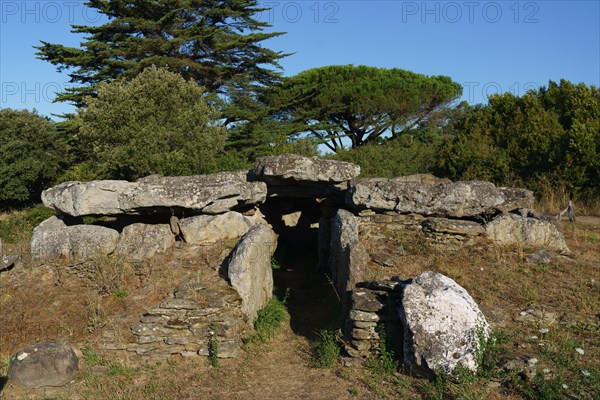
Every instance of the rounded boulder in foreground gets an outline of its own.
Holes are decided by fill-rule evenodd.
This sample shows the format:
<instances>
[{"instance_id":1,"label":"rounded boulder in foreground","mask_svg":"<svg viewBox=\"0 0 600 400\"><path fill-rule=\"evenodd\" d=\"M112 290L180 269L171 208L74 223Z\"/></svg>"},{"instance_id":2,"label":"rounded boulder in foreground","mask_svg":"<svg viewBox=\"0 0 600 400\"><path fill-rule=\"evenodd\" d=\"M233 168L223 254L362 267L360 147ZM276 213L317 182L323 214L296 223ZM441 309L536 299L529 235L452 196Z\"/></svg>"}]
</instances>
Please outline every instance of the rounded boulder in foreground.
<instances>
[{"instance_id":1,"label":"rounded boulder in foreground","mask_svg":"<svg viewBox=\"0 0 600 400\"><path fill-rule=\"evenodd\" d=\"M442 372L452 376L456 375L458 366L474 371L478 368L477 357L481 340L487 340L491 330L482 312L467 291L450 278L438 273L428 271L423 273L404 289L400 315L404 328L404 363L416 372L429 376Z\"/></svg>"},{"instance_id":2,"label":"rounded boulder in foreground","mask_svg":"<svg viewBox=\"0 0 600 400\"><path fill-rule=\"evenodd\" d=\"M43 343L29 346L16 353L10 360L8 375L9 382L27 388L36 388L46 386L62 386L74 379L79 367L79 360L74 350L68 344L60 343Z\"/></svg>"}]
</instances>

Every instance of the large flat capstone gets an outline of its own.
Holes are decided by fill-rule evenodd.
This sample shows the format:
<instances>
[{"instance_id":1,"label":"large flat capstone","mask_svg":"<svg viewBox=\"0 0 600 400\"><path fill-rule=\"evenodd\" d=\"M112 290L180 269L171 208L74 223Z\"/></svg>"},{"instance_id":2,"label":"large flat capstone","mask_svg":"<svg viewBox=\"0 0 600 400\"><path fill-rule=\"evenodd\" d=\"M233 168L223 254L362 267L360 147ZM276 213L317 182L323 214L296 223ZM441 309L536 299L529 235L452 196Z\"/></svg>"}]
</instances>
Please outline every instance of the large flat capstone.
<instances>
[{"instance_id":1,"label":"large flat capstone","mask_svg":"<svg viewBox=\"0 0 600 400\"><path fill-rule=\"evenodd\" d=\"M259 204L266 200L267 188L265 182L247 182L247 171L225 172L207 175L172 177L149 176L134 182L111 180L84 182L66 182L44 191L41 196L45 206L54 209L59 213L74 216L134 214L154 213L158 210L186 209L207 214L217 214L226 212L234 208Z\"/></svg>"},{"instance_id":2,"label":"large flat capstone","mask_svg":"<svg viewBox=\"0 0 600 400\"><path fill-rule=\"evenodd\" d=\"M332 160L320 159L316 157L304 157L290 154L275 156L270 156L259 158L255 165L254 172L256 179L262 180L273 185L289 183L290 182L309 182L338 183L347 181L356 178L360 173L360 166L351 163Z\"/></svg>"},{"instance_id":3,"label":"large flat capstone","mask_svg":"<svg viewBox=\"0 0 600 400\"><path fill-rule=\"evenodd\" d=\"M532 192L524 189L506 188L498 188L490 182L476 181L467 181L432 183L421 180L411 180L406 177L389 179L364 179L355 181L346 195L346 204L356 210L371 209L375 211L393 211L403 213L412 213L430 216L460 218L511 211L521 208L531 208L534 200Z\"/></svg>"}]
</instances>

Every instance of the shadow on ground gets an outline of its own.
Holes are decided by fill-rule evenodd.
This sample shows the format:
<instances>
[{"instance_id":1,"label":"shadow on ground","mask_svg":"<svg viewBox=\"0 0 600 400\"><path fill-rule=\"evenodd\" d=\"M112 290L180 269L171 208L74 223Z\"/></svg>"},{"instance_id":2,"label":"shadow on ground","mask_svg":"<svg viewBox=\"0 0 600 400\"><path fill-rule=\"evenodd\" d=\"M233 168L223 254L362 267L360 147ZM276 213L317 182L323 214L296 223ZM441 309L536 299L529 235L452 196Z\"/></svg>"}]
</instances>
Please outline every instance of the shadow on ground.
<instances>
[{"instance_id":1,"label":"shadow on ground","mask_svg":"<svg viewBox=\"0 0 600 400\"><path fill-rule=\"evenodd\" d=\"M8 377L6 376L0 376L0 394L2 394L4 388L8 382Z\"/></svg>"},{"instance_id":2,"label":"shadow on ground","mask_svg":"<svg viewBox=\"0 0 600 400\"><path fill-rule=\"evenodd\" d=\"M290 326L294 333L313 340L320 329L338 329L341 324L341 305L333 286L324 271L315 271L318 259L317 250L303 249L299 251L288 251L277 256L277 260L280 265L279 269L274 270L274 281L279 295L287 291L287 306L290 317Z\"/></svg>"}]
</instances>

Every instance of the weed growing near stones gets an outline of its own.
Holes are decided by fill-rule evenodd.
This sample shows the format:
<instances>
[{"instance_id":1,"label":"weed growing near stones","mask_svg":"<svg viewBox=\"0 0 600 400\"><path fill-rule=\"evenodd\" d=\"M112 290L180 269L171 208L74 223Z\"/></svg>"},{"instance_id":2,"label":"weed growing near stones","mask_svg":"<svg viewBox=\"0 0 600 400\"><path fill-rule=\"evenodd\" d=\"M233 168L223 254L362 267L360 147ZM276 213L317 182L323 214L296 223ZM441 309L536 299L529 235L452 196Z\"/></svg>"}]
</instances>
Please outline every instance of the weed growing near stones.
<instances>
[{"instance_id":1,"label":"weed growing near stones","mask_svg":"<svg viewBox=\"0 0 600 400\"><path fill-rule=\"evenodd\" d=\"M282 323L288 316L286 304L288 293L287 291L282 300L274 296L271 299L263 309L259 311L254 326L256 332L251 337L247 339L247 342L257 342L264 343L270 340L280 328Z\"/></svg>"},{"instance_id":2,"label":"weed growing near stones","mask_svg":"<svg viewBox=\"0 0 600 400\"><path fill-rule=\"evenodd\" d=\"M134 368L128 367L118 363L110 363L106 372L107 376L113 376L122 375L127 377L131 377L134 374L135 370Z\"/></svg>"},{"instance_id":3,"label":"weed growing near stones","mask_svg":"<svg viewBox=\"0 0 600 400\"><path fill-rule=\"evenodd\" d=\"M218 351L219 353L219 344L217 334L212 327L209 333L210 335L208 346L209 360L210 365L214 368L218 368L219 366Z\"/></svg>"},{"instance_id":4,"label":"weed growing near stones","mask_svg":"<svg viewBox=\"0 0 600 400\"><path fill-rule=\"evenodd\" d=\"M272 257L271 260L271 266L273 270L278 270L282 267L279 261L274 257Z\"/></svg>"},{"instance_id":5,"label":"weed growing near stones","mask_svg":"<svg viewBox=\"0 0 600 400\"><path fill-rule=\"evenodd\" d=\"M92 348L88 346L83 350L84 355L84 359L87 365L93 367L93 366L102 365L104 364L104 361L102 357Z\"/></svg>"},{"instance_id":6,"label":"weed growing near stones","mask_svg":"<svg viewBox=\"0 0 600 400\"><path fill-rule=\"evenodd\" d=\"M114 297L118 299L124 299L128 297L129 293L127 290L123 289L117 289L112 293L113 297Z\"/></svg>"},{"instance_id":7,"label":"weed growing near stones","mask_svg":"<svg viewBox=\"0 0 600 400\"><path fill-rule=\"evenodd\" d=\"M316 342L314 346L314 366L318 368L332 368L338 359L340 354L340 348L336 339L336 332L328 329L322 329L316 332Z\"/></svg>"},{"instance_id":8,"label":"weed growing near stones","mask_svg":"<svg viewBox=\"0 0 600 400\"><path fill-rule=\"evenodd\" d=\"M89 307L88 312L88 317L87 328L88 332L93 333L98 329L103 327L106 323L105 319L106 317L104 312L102 308L98 302L97 304Z\"/></svg>"},{"instance_id":9,"label":"weed growing near stones","mask_svg":"<svg viewBox=\"0 0 600 400\"><path fill-rule=\"evenodd\" d=\"M392 347L391 341L386 333L386 329L381 329L379 333L379 346L377 355L369 360L367 366L373 373L381 375L389 375L398 371L399 365L398 359Z\"/></svg>"},{"instance_id":10,"label":"weed growing near stones","mask_svg":"<svg viewBox=\"0 0 600 400\"><path fill-rule=\"evenodd\" d=\"M478 332L479 344L476 355L478 369L476 374L479 379L488 379L493 377L499 373L498 369L502 358L507 352L508 334L502 331L492 331L486 341L483 329L479 329Z\"/></svg>"},{"instance_id":11,"label":"weed growing near stones","mask_svg":"<svg viewBox=\"0 0 600 400\"><path fill-rule=\"evenodd\" d=\"M7 357L0 359L0 376L6 376L8 373L8 369L10 361L10 357Z\"/></svg>"}]
</instances>

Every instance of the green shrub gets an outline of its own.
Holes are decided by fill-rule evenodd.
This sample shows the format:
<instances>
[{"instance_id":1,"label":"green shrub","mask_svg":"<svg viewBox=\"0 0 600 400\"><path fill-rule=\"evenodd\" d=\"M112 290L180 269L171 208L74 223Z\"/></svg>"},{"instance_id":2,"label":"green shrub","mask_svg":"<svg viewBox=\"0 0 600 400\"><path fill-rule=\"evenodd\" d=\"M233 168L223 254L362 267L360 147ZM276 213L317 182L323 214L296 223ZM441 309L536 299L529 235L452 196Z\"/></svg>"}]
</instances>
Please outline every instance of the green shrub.
<instances>
[{"instance_id":1,"label":"green shrub","mask_svg":"<svg viewBox=\"0 0 600 400\"><path fill-rule=\"evenodd\" d=\"M208 346L209 361L211 366L214 368L219 368L219 360L218 356L219 348L219 344L218 337L215 331L211 329L211 331Z\"/></svg>"},{"instance_id":2,"label":"green shrub","mask_svg":"<svg viewBox=\"0 0 600 400\"><path fill-rule=\"evenodd\" d=\"M87 150L82 159L86 161L76 167L72 173L80 178L108 178L133 180L149 174L172 175L187 175L208 173L237 166L240 162L224 152L225 130L216 123L219 115L205 100L204 89L192 81L187 81L180 76L163 69L152 67L146 69L130 81L121 80L99 85L97 98L86 97L87 108L79 110L80 128L78 145Z\"/></svg>"},{"instance_id":3,"label":"green shrub","mask_svg":"<svg viewBox=\"0 0 600 400\"><path fill-rule=\"evenodd\" d=\"M437 155L442 138L434 129L422 129L414 131L382 144L369 144L356 149L341 150L336 154L329 157L337 160L355 163L361 166L361 177L384 177L388 178L414 174L431 172L435 169Z\"/></svg>"},{"instance_id":4,"label":"green shrub","mask_svg":"<svg viewBox=\"0 0 600 400\"><path fill-rule=\"evenodd\" d=\"M478 368L476 377L488 379L499 373L498 369L501 362L502 357L507 354L508 335L504 332L500 331L493 331L487 339L485 339L482 328L478 331L479 345L476 354Z\"/></svg>"},{"instance_id":5,"label":"green shrub","mask_svg":"<svg viewBox=\"0 0 600 400\"><path fill-rule=\"evenodd\" d=\"M467 107L460 117L454 119L445 128L447 138L439 157L437 173L455 179L477 179L490 180L498 184L506 184L529 187L541 196L549 182L553 191L565 189L571 198L594 199L600 194L600 187L597 183L600 179L600 91L597 87L561 80L559 84L552 82L536 91L530 91L521 97L508 93L491 96L487 106Z\"/></svg>"},{"instance_id":6,"label":"green shrub","mask_svg":"<svg viewBox=\"0 0 600 400\"><path fill-rule=\"evenodd\" d=\"M64 156L67 150L66 141L58 134L52 121L34 112L23 110L1 109L0 114L0 176L0 208L13 208L39 201L42 190L54 184L57 178L67 168L67 161Z\"/></svg>"}]
</instances>

